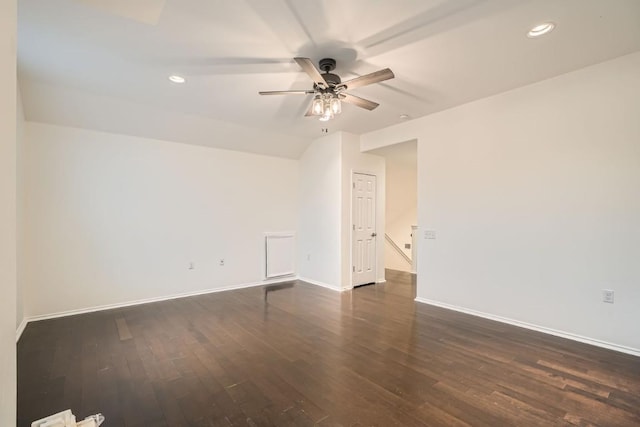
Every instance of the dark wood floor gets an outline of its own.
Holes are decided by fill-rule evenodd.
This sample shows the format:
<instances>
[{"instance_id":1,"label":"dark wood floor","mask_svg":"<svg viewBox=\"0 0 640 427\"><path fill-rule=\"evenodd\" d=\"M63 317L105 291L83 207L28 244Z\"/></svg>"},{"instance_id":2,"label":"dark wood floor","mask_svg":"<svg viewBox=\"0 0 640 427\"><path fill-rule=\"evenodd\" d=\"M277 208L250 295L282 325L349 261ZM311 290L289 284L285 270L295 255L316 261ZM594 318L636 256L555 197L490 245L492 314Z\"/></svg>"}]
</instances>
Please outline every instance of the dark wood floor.
<instances>
[{"instance_id":1,"label":"dark wood floor","mask_svg":"<svg viewBox=\"0 0 640 427\"><path fill-rule=\"evenodd\" d=\"M415 286L408 274L389 271L387 284L367 286L342 294L300 282L266 288L251 288L32 323L27 328L18 345L18 425L24 426L41 417L70 407L79 418L101 411L106 417L105 426L161 426L292 425L394 426L451 425L495 426L586 425L617 426L640 425L640 358L618 353L414 302Z\"/></svg>"}]
</instances>

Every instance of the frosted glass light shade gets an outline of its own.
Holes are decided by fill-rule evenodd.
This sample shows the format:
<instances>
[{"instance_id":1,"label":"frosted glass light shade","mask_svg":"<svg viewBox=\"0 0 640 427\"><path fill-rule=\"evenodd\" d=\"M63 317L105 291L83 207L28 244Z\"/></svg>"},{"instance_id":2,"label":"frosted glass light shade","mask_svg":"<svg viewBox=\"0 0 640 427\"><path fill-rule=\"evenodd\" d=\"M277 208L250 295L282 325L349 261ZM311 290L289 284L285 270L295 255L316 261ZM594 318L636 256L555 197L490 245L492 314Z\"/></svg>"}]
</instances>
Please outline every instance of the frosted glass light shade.
<instances>
[{"instance_id":1,"label":"frosted glass light shade","mask_svg":"<svg viewBox=\"0 0 640 427\"><path fill-rule=\"evenodd\" d=\"M325 107L323 115L320 117L320 121L327 121L333 118L334 116L333 112L332 111L328 104L327 105L326 107Z\"/></svg>"},{"instance_id":2,"label":"frosted glass light shade","mask_svg":"<svg viewBox=\"0 0 640 427\"><path fill-rule=\"evenodd\" d=\"M324 114L324 103L321 97L320 96L316 96L313 101L312 106L312 112L314 115L318 115L320 116Z\"/></svg>"},{"instance_id":3,"label":"frosted glass light shade","mask_svg":"<svg viewBox=\"0 0 640 427\"><path fill-rule=\"evenodd\" d=\"M330 100L330 108L332 113L335 114L340 114L341 112L341 102L339 98L335 97Z\"/></svg>"}]
</instances>

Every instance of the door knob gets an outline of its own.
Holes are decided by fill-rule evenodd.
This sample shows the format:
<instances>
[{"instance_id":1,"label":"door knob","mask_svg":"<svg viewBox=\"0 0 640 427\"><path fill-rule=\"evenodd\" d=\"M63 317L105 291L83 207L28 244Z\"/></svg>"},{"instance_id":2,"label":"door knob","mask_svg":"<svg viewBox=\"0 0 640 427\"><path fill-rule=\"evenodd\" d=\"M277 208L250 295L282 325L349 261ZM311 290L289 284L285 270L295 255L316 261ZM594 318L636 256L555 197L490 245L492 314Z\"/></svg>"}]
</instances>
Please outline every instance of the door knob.
<instances>
[{"instance_id":1,"label":"door knob","mask_svg":"<svg viewBox=\"0 0 640 427\"><path fill-rule=\"evenodd\" d=\"M371 237L376 237L377 236L377 232L376 234L375 232L371 234Z\"/></svg>"}]
</instances>

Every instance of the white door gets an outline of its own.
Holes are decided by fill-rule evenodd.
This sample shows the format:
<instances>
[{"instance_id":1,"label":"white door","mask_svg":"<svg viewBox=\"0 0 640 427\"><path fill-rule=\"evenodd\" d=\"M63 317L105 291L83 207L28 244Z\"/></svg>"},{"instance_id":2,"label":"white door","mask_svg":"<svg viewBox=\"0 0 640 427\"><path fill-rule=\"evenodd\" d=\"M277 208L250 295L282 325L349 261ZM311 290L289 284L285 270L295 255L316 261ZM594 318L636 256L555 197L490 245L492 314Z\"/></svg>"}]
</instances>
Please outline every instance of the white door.
<instances>
[{"instance_id":1,"label":"white door","mask_svg":"<svg viewBox=\"0 0 640 427\"><path fill-rule=\"evenodd\" d=\"M375 214L376 210L376 177L372 175L353 173L353 188L352 211L353 231L352 240L353 244L352 253L352 280L353 286L357 286L375 282L376 278L376 218Z\"/></svg>"}]
</instances>

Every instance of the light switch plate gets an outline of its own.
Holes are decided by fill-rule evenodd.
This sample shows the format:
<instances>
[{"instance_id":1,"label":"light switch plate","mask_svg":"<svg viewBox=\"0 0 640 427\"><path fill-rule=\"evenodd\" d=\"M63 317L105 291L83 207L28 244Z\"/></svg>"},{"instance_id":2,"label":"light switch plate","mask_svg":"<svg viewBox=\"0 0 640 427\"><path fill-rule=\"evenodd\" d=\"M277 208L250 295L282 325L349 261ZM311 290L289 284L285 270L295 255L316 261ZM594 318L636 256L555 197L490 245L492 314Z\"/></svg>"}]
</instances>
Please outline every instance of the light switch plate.
<instances>
[{"instance_id":1,"label":"light switch plate","mask_svg":"<svg viewBox=\"0 0 640 427\"><path fill-rule=\"evenodd\" d=\"M436 231L434 230L425 230L424 233L424 238L427 239L436 239Z\"/></svg>"}]
</instances>

